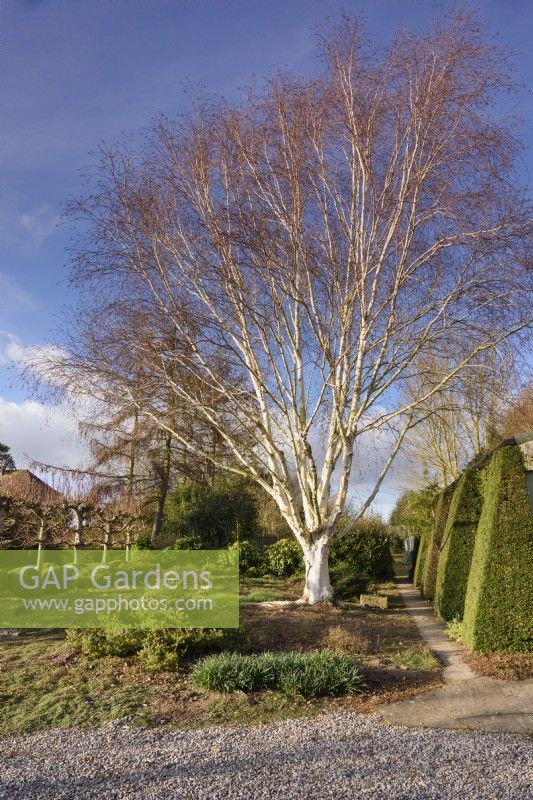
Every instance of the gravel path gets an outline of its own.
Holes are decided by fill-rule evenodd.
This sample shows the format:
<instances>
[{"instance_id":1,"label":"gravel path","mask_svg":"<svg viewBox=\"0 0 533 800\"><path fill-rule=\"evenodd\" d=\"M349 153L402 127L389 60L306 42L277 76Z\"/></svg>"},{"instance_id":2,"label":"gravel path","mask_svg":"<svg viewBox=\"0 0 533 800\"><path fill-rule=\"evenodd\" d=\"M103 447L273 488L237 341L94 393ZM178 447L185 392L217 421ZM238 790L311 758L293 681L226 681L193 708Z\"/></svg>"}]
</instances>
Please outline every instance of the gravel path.
<instances>
[{"instance_id":1,"label":"gravel path","mask_svg":"<svg viewBox=\"0 0 533 800\"><path fill-rule=\"evenodd\" d=\"M531 739L512 735L387 727L375 715L339 714L256 727L206 729L194 731L144 730L111 725L95 731L64 730L0 740L0 797L12 800L98 798L102 800L179 800L221 799L280 800L318 799L425 800L455 798L470 800L527 800L532 798L533 748Z\"/></svg>"}]
</instances>

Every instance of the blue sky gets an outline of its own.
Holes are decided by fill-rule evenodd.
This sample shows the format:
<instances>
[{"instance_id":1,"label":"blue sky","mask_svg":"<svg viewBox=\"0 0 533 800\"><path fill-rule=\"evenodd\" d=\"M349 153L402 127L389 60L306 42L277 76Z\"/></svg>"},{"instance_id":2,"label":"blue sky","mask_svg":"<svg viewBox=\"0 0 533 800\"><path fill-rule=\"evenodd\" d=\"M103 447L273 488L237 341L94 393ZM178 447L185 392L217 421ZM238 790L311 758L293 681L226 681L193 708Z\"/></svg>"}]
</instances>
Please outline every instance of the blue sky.
<instances>
[{"instance_id":1,"label":"blue sky","mask_svg":"<svg viewBox=\"0 0 533 800\"><path fill-rule=\"evenodd\" d=\"M370 32L387 39L400 23L414 30L425 26L432 17L453 7L451 3L420 0L184 0L145 2L141 0L30 0L15 2L0 3L0 109L2 117L0 160L0 441L10 442L19 461L27 455L64 461L75 460L75 447L67 442L73 427L54 407L49 410L28 398L25 389L11 385L10 363L26 347L51 341L60 311L71 300L64 281L68 232L60 221L61 207L82 189L79 169L90 163L90 154L102 141L110 143L126 133L139 132L156 112L176 113L184 101L183 87L203 87L234 99L255 75L259 81L278 64L303 73L317 68L313 29L344 10L365 16ZM483 19L504 45L514 48L518 78L529 87L533 84L533 5L527 0L485 0L476 4ZM514 109L526 119L528 146L525 170L533 167L533 103L531 93L523 91Z\"/></svg>"}]
</instances>

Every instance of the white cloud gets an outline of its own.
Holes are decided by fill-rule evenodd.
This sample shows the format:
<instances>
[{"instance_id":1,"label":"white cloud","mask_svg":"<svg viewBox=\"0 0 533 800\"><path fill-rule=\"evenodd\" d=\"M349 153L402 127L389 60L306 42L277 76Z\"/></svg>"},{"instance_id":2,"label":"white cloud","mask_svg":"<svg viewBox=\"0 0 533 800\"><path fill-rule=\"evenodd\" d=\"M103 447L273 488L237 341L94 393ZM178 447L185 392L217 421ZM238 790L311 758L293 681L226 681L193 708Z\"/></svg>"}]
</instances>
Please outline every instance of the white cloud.
<instances>
[{"instance_id":1,"label":"white cloud","mask_svg":"<svg viewBox=\"0 0 533 800\"><path fill-rule=\"evenodd\" d=\"M79 435L77 423L70 410L59 405L48 406L37 401L25 400L20 403L8 400L0 395L0 441L10 446L17 466L21 468L26 467L33 460L55 465L77 468L83 465L87 457L86 448Z\"/></svg>"},{"instance_id":2,"label":"white cloud","mask_svg":"<svg viewBox=\"0 0 533 800\"><path fill-rule=\"evenodd\" d=\"M18 222L38 247L41 244L56 232L60 221L60 215L55 212L50 205L45 204L31 209L19 217Z\"/></svg>"},{"instance_id":3,"label":"white cloud","mask_svg":"<svg viewBox=\"0 0 533 800\"><path fill-rule=\"evenodd\" d=\"M10 447L18 467L26 467L34 460L57 466L80 467L87 459L87 447L79 433L77 418L71 405L61 403L49 404L27 399L20 402L9 400L0 394L0 440ZM44 366L48 357L62 354L61 350L52 345L36 346L26 346L12 333L0 330L0 365L9 365L17 369L29 368L37 378L45 377Z\"/></svg>"},{"instance_id":4,"label":"white cloud","mask_svg":"<svg viewBox=\"0 0 533 800\"><path fill-rule=\"evenodd\" d=\"M23 345L17 336L7 331L0 330L0 365L11 365L20 369L27 369L34 373L37 378L48 379L47 365L67 356L65 351L54 345Z\"/></svg>"}]
</instances>

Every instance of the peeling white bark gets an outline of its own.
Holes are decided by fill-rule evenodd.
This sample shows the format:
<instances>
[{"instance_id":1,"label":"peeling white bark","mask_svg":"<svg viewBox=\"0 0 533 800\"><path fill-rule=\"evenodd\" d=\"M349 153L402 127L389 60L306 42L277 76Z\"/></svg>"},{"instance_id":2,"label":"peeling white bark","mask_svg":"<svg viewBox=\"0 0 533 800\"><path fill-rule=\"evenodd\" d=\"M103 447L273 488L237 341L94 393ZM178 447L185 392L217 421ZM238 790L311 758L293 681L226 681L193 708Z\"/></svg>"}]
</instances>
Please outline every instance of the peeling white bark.
<instances>
[{"instance_id":1,"label":"peeling white bark","mask_svg":"<svg viewBox=\"0 0 533 800\"><path fill-rule=\"evenodd\" d=\"M330 542L327 535L312 545L305 545L304 552L305 567L306 571L304 593L301 601L313 604L320 602L329 601L333 600L333 592L330 581L329 572L329 556Z\"/></svg>"}]
</instances>

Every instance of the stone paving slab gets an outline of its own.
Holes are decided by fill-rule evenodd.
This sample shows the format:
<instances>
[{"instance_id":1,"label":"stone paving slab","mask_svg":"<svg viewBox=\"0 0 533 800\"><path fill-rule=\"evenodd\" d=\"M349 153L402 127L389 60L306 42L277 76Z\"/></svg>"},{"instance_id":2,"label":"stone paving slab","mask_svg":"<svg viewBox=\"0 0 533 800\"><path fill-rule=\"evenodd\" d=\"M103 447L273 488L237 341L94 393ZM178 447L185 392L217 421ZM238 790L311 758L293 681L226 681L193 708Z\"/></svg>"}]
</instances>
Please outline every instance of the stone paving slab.
<instances>
[{"instance_id":1,"label":"stone paving slab","mask_svg":"<svg viewBox=\"0 0 533 800\"><path fill-rule=\"evenodd\" d=\"M452 729L468 729L488 732L533 734L533 680L523 681L505 681L483 677L478 677L466 680L453 682L418 696L414 699L379 706L378 710L383 720L394 725Z\"/></svg>"}]
</instances>

